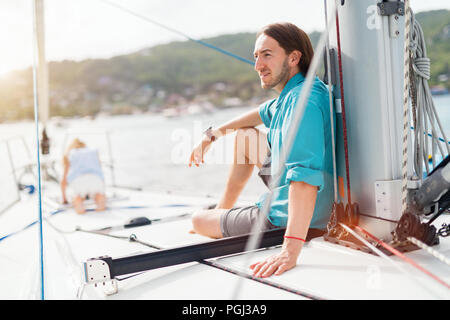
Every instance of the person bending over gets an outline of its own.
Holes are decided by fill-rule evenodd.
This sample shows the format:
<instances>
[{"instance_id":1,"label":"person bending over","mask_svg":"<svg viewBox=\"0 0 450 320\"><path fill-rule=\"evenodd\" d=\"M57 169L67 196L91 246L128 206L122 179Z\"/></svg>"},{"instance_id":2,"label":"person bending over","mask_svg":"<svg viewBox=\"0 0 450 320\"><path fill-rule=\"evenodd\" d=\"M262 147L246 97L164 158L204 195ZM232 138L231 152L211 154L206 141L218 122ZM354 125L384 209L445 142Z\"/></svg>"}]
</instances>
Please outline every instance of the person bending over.
<instances>
[{"instance_id":1,"label":"person bending over","mask_svg":"<svg viewBox=\"0 0 450 320\"><path fill-rule=\"evenodd\" d=\"M71 202L77 213L85 213L84 200L88 197L95 200L96 204L96 210L101 211L105 210L105 202L106 204L104 177L99 159L97 150L86 147L85 143L76 138L72 142L69 146L63 158L63 165L64 171L61 183L61 187L63 203L68 204L66 189L68 189Z\"/></svg>"}]
</instances>

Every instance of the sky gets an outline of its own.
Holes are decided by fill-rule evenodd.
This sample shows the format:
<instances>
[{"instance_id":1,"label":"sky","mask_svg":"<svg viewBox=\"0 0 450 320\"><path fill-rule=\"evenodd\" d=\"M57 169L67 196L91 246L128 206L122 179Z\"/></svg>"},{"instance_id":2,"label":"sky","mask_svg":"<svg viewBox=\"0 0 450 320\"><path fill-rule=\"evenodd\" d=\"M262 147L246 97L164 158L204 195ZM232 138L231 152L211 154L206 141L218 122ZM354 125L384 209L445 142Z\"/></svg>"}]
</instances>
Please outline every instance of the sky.
<instances>
[{"instance_id":1,"label":"sky","mask_svg":"<svg viewBox=\"0 0 450 320\"><path fill-rule=\"evenodd\" d=\"M48 61L58 61L66 59L79 60L90 58L106 58L117 55L133 52L146 47L178 40L186 40L181 36L170 32L109 5L103 0L45 0L45 26L46 56ZM116 3L142 15L178 30L196 39L229 33L246 32L255 32L263 26L276 21L290 21L300 26L307 32L324 29L323 0L317 0L184 0L107 0ZM2 46L0 53L0 76L13 69L24 69L32 64L32 0L0 0L0 42ZM450 0L410 0L411 6L415 12L437 9L450 9Z\"/></svg>"}]
</instances>

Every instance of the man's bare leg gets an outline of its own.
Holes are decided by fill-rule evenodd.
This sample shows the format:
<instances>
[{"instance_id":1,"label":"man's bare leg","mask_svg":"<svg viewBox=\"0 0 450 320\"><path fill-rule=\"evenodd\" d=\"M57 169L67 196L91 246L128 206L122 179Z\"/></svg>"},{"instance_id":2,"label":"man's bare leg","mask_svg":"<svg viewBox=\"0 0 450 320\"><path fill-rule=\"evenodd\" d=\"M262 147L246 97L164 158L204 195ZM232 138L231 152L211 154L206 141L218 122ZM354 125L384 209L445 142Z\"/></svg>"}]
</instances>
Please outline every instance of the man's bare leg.
<instances>
[{"instance_id":1,"label":"man's bare leg","mask_svg":"<svg viewBox=\"0 0 450 320\"><path fill-rule=\"evenodd\" d=\"M247 128L237 130L234 146L234 157L226 184L225 190L219 202L216 207L216 209L229 209L233 207L252 174L255 165L260 169L267 154L267 141L266 134L255 128Z\"/></svg>"},{"instance_id":2,"label":"man's bare leg","mask_svg":"<svg viewBox=\"0 0 450 320\"><path fill-rule=\"evenodd\" d=\"M237 130L234 148L234 158L226 184L225 190L220 200L215 209L196 212L192 218L193 229L192 233L197 233L214 238L221 238L222 234L220 227L220 216L234 205L242 191L252 174L255 165L260 169L268 151L266 139L266 134L255 128L248 128Z\"/></svg>"},{"instance_id":3,"label":"man's bare leg","mask_svg":"<svg viewBox=\"0 0 450 320\"><path fill-rule=\"evenodd\" d=\"M213 209L209 210L205 210L194 213L192 220L193 230L190 231L190 233L196 233L213 238L222 238L222 233L220 227L220 218L222 214L229 210L227 209Z\"/></svg>"}]
</instances>

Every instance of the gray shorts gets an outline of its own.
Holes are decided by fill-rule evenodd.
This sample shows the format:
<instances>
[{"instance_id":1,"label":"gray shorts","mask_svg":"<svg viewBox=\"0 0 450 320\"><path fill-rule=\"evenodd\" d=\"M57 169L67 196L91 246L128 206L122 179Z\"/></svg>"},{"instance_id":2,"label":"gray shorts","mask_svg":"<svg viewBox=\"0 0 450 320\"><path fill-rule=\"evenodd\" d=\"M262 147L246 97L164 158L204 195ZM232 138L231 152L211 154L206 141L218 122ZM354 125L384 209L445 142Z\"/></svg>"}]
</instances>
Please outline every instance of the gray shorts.
<instances>
[{"instance_id":1,"label":"gray shorts","mask_svg":"<svg viewBox=\"0 0 450 320\"><path fill-rule=\"evenodd\" d=\"M227 237L241 235L250 233L259 216L261 215L261 211L258 206L255 205L253 206L232 208L221 215L220 220L220 226L223 237ZM271 224L269 220L265 216L263 226L261 231L265 231L278 228L280 228Z\"/></svg>"},{"instance_id":2,"label":"gray shorts","mask_svg":"<svg viewBox=\"0 0 450 320\"><path fill-rule=\"evenodd\" d=\"M268 153L263 163L262 162L262 166L258 173L258 175L266 186L270 189L271 177L271 153L270 148L268 152Z\"/></svg>"},{"instance_id":3,"label":"gray shorts","mask_svg":"<svg viewBox=\"0 0 450 320\"><path fill-rule=\"evenodd\" d=\"M227 237L241 235L250 233L252 231L252 227L262 213L258 206L253 206L232 208L220 216L220 226L223 237ZM270 188L271 177L270 173L271 157L270 149L258 175L266 186ZM327 231L324 230L310 228L305 239L308 241L313 238L321 236ZM265 231L273 229L282 228L274 225L265 216L263 226L261 231Z\"/></svg>"},{"instance_id":4,"label":"gray shorts","mask_svg":"<svg viewBox=\"0 0 450 320\"><path fill-rule=\"evenodd\" d=\"M257 220L261 213L261 211L258 206L254 205L253 206L232 208L220 216L220 226L223 237L233 236L247 234L251 232L252 227ZM266 158L258 174L258 175L262 180L265 185L269 188L271 175L270 177L271 154L269 150ZM262 231L265 231L281 227L274 226L265 216Z\"/></svg>"}]
</instances>

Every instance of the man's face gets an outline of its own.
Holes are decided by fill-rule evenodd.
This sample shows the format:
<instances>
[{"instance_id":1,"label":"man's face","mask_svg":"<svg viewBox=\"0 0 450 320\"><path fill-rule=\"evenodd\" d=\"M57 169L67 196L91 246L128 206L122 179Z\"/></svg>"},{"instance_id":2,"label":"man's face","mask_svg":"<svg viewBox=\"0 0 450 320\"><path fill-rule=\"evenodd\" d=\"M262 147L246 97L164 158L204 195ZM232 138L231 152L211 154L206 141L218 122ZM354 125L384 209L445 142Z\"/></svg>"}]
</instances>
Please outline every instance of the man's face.
<instances>
[{"instance_id":1,"label":"man's face","mask_svg":"<svg viewBox=\"0 0 450 320\"><path fill-rule=\"evenodd\" d=\"M262 33L256 40L254 52L255 62L254 68L258 72L260 79L262 88L267 89L273 88L279 92L281 92L284 87L291 76L291 69L288 62L288 56L285 51L276 40Z\"/></svg>"}]
</instances>

